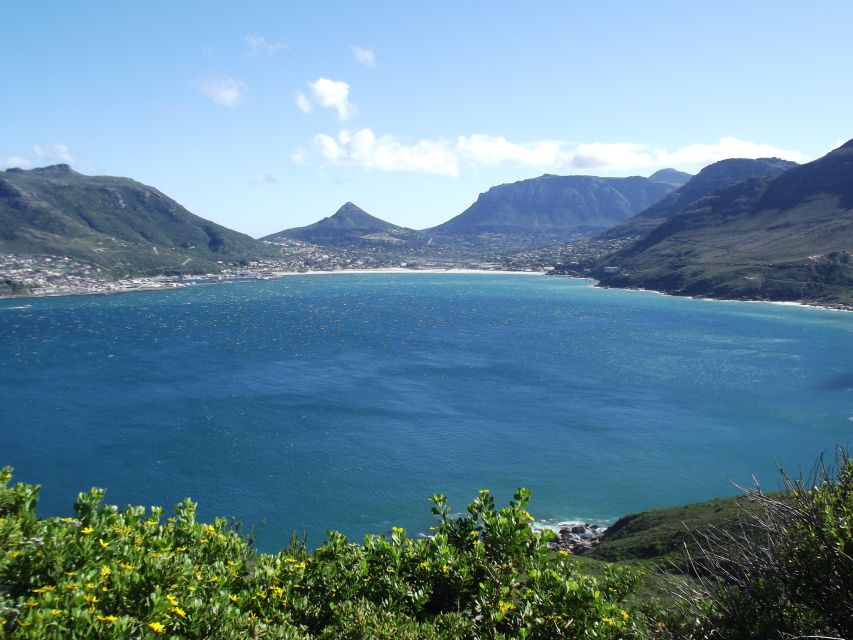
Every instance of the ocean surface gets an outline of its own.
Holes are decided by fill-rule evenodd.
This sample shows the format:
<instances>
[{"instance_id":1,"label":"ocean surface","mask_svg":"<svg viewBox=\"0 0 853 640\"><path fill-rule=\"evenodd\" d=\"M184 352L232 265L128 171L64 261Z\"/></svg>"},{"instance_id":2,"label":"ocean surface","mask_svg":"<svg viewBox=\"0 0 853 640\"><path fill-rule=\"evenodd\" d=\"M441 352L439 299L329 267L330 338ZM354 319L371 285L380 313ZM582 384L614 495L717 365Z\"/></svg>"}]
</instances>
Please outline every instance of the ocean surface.
<instances>
[{"instance_id":1,"label":"ocean surface","mask_svg":"<svg viewBox=\"0 0 853 640\"><path fill-rule=\"evenodd\" d=\"M356 537L401 525L413 532L426 531L432 522L427 496L442 491L459 512L484 487L504 503L519 485L533 489L531 512L542 522L581 520L606 523L626 513L738 493L730 482L750 483L753 474L769 489L779 485L774 460L791 470L809 469L819 455L853 440L853 314L760 303L714 302L592 287L590 281L525 275L403 273L318 275L117 295L0 300L0 465L14 465L16 480L42 483L41 514L70 515L76 493L92 486L107 487L107 503L173 506L187 495L200 502L200 517L228 516L240 520L265 551L287 544L292 531L307 534L309 545L320 545L328 528Z\"/></svg>"}]
</instances>

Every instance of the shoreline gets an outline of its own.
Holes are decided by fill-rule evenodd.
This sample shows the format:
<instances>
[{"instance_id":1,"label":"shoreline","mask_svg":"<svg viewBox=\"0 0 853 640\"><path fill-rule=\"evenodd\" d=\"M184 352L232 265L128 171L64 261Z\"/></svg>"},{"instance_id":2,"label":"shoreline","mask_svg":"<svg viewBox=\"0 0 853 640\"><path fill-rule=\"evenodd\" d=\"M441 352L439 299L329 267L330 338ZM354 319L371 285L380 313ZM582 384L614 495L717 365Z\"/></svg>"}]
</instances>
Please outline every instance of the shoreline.
<instances>
[{"instance_id":1,"label":"shoreline","mask_svg":"<svg viewBox=\"0 0 853 640\"><path fill-rule=\"evenodd\" d=\"M190 287L276 279L297 276L341 275L346 274L358 275L407 274L504 275L542 276L553 275L557 277L591 281L594 288L641 292L700 301L717 302L765 303L775 305L828 311L853 312L853 305L830 305L797 301L784 301L756 299L721 298L706 296L684 295L639 287L619 287L603 285L593 277L564 274L554 274L548 271L522 271L457 268L443 268L412 269L397 267L387 267L372 269L310 270L304 271L275 271L263 276L252 277L230 276L218 274L206 274L198 276L180 276L176 279L162 282L149 281L139 286L129 286L121 289L121 284L130 285L146 278L137 278L111 281L120 286L115 289L101 290L53 291L41 293L20 295L0 294L0 300L22 300L52 297L92 295L111 295L149 291L156 291L180 289ZM199 281L182 281L181 277L190 280L196 277Z\"/></svg>"},{"instance_id":2,"label":"shoreline","mask_svg":"<svg viewBox=\"0 0 853 640\"><path fill-rule=\"evenodd\" d=\"M813 303L798 301L790 301L758 299L720 298L708 296L685 295L637 287L619 287L603 285L598 281L593 278L589 278L595 282L594 287L602 289L608 289L649 293L670 297L690 299L699 301L714 302L760 303L808 309L814 309L830 311L853 312L853 306L840 304L831 306L825 304Z\"/></svg>"},{"instance_id":3,"label":"shoreline","mask_svg":"<svg viewBox=\"0 0 853 640\"><path fill-rule=\"evenodd\" d=\"M85 289L21 294L0 294L0 300L26 300L52 297L97 295L102 296L151 291L173 290L191 287L269 280L274 280L285 277L351 274L355 275L416 273L427 274L481 275L482 274L543 276L549 273L544 271L519 271L457 268L412 269L392 268L291 271L271 272L267 275L252 276L232 276L216 274L177 276L172 280L157 283L156 278L163 276L153 276L151 280L144 278L123 279L107 282L117 287L112 289L98 290ZM131 286L138 281L147 281L137 286Z\"/></svg>"}]
</instances>

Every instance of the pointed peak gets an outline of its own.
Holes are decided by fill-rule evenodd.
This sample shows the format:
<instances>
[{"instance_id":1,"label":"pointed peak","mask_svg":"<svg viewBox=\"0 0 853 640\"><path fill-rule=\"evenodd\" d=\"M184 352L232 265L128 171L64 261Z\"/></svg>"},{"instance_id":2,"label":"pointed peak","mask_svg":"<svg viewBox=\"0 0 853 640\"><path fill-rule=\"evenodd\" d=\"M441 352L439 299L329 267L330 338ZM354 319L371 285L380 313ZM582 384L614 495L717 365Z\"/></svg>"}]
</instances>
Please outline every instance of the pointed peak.
<instances>
[{"instance_id":1,"label":"pointed peak","mask_svg":"<svg viewBox=\"0 0 853 640\"><path fill-rule=\"evenodd\" d=\"M369 215L362 209L353 203L348 201L339 208L334 215L345 214L362 214Z\"/></svg>"}]
</instances>

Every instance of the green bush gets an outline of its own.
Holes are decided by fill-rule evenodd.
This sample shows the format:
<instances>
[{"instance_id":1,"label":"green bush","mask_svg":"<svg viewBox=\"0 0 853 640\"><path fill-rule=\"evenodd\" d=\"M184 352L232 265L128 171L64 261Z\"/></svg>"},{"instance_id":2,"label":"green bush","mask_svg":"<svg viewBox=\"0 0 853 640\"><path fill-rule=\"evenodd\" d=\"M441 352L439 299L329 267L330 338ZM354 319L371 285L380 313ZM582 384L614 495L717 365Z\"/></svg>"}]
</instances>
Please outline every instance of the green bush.
<instances>
[{"instance_id":1,"label":"green bush","mask_svg":"<svg viewBox=\"0 0 853 640\"><path fill-rule=\"evenodd\" d=\"M35 512L39 487L20 483L10 487L11 470L6 468L0 479L0 638L282 638L622 638L647 636L642 618L627 611L623 602L640 578L638 573L609 566L601 580L579 573L569 554L549 549L550 532L535 533L530 529L529 490L520 489L508 506L497 509L493 497L485 490L468 506L467 515L453 518L444 496L432 496L438 522L433 535L414 539L397 527L388 535L366 536L362 544L349 542L343 534L333 533L312 553L296 539L278 554L260 554L221 517L210 524L196 522L196 505L188 499L175 507L173 516L164 519L161 508L129 507L123 510L102 503L103 489L79 494L74 517L40 519Z\"/></svg>"}]
</instances>

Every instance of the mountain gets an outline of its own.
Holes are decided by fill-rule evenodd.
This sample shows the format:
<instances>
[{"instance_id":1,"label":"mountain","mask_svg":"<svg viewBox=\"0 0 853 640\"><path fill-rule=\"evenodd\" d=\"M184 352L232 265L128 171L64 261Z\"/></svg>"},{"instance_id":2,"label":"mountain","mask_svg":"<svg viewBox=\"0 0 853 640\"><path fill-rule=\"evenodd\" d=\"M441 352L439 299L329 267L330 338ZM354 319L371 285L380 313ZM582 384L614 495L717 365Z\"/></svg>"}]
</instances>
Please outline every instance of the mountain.
<instances>
[{"instance_id":1,"label":"mountain","mask_svg":"<svg viewBox=\"0 0 853 640\"><path fill-rule=\"evenodd\" d=\"M822 158L790 169L775 177L754 178L720 189L688 206L653 230L647 236L604 260L594 272L604 286L639 287L677 294L722 298L785 300L853 307L853 144L852 140Z\"/></svg>"},{"instance_id":2,"label":"mountain","mask_svg":"<svg viewBox=\"0 0 853 640\"><path fill-rule=\"evenodd\" d=\"M759 159L730 159L719 161L704 168L688 181L659 201L630 219L604 232L603 237L608 239L623 238L631 236L643 236L670 217L678 213L689 205L723 187L752 178L777 175L796 166L798 164L776 158L763 158ZM667 169L658 172L649 177L650 181L662 173L672 171Z\"/></svg>"},{"instance_id":3,"label":"mountain","mask_svg":"<svg viewBox=\"0 0 853 640\"><path fill-rule=\"evenodd\" d=\"M289 238L323 246L344 246L354 244L375 243L401 244L406 242L406 238L415 234L413 230L396 226L369 214L351 202L347 202L333 215L308 226L289 229L266 236L262 240L274 242L282 238Z\"/></svg>"},{"instance_id":4,"label":"mountain","mask_svg":"<svg viewBox=\"0 0 853 640\"><path fill-rule=\"evenodd\" d=\"M653 181L645 177L605 178L590 176L560 176L547 174L537 178L496 186L481 194L473 205L454 218L424 232L436 236L452 236L469 237L481 234L499 234L509 236L535 236L550 240L564 239L576 234L595 234L613 226L640 212L670 193L674 188L670 183Z\"/></svg>"},{"instance_id":5,"label":"mountain","mask_svg":"<svg viewBox=\"0 0 853 640\"><path fill-rule=\"evenodd\" d=\"M153 274L187 272L200 273L220 270L222 262L239 261L269 250L260 242L195 215L154 188L126 178L82 175L63 164L29 170L9 169L0 173L0 254L61 255L94 264L115 275Z\"/></svg>"},{"instance_id":6,"label":"mountain","mask_svg":"<svg viewBox=\"0 0 853 640\"><path fill-rule=\"evenodd\" d=\"M649 176L649 181L669 184L677 188L682 186L688 182L693 176L690 174L669 168L665 168L658 171Z\"/></svg>"}]
</instances>

